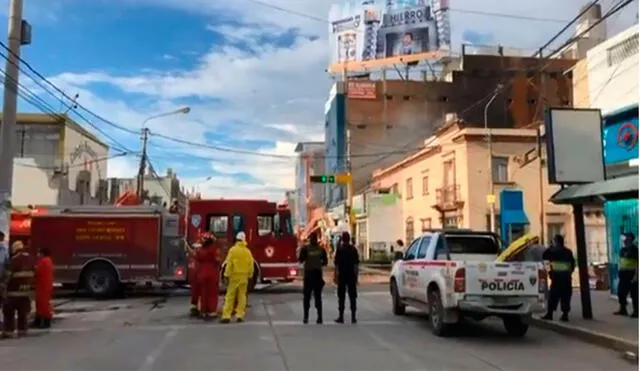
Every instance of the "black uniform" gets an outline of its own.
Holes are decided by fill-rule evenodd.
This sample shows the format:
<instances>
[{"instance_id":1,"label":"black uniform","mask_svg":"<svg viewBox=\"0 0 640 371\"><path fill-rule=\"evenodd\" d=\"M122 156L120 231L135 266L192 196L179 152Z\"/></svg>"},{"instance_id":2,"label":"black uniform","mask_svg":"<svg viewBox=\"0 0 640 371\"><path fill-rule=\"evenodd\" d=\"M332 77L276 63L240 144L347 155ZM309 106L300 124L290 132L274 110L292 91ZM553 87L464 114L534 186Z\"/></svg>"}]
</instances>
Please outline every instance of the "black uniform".
<instances>
[{"instance_id":1,"label":"black uniform","mask_svg":"<svg viewBox=\"0 0 640 371\"><path fill-rule=\"evenodd\" d=\"M315 307L317 311L317 323L322 323L322 290L325 284L323 277L323 267L328 264L328 259L326 251L315 242L312 242L302 248L299 255L299 262L304 264L303 291L303 299L304 323L308 323L310 304L312 293L314 298Z\"/></svg>"},{"instance_id":2,"label":"black uniform","mask_svg":"<svg viewBox=\"0 0 640 371\"><path fill-rule=\"evenodd\" d=\"M562 314L561 321L567 321L570 310L572 291L572 274L575 269L576 263L572 251L563 245L555 245L545 250L542 256L543 260L549 261L551 266L551 270L549 275L551 279L551 286L549 292L547 314L542 318L547 319L552 319L553 312L556 310L559 302L561 307Z\"/></svg>"},{"instance_id":3,"label":"black uniform","mask_svg":"<svg viewBox=\"0 0 640 371\"><path fill-rule=\"evenodd\" d=\"M338 305L339 315L335 322L341 323L344 322L345 298L347 291L349 296L352 324L356 322L356 310L357 288L359 260L358 250L351 244L347 244L341 243L336 252L334 262L337 275L337 283Z\"/></svg>"},{"instance_id":4,"label":"black uniform","mask_svg":"<svg viewBox=\"0 0 640 371\"><path fill-rule=\"evenodd\" d=\"M617 292L620 308L615 314L620 315L627 315L627 298L630 294L632 301L633 311L632 316L637 317L638 313L638 280L637 276L638 260L638 247L631 242L620 250L619 269L618 273L619 279Z\"/></svg>"}]
</instances>

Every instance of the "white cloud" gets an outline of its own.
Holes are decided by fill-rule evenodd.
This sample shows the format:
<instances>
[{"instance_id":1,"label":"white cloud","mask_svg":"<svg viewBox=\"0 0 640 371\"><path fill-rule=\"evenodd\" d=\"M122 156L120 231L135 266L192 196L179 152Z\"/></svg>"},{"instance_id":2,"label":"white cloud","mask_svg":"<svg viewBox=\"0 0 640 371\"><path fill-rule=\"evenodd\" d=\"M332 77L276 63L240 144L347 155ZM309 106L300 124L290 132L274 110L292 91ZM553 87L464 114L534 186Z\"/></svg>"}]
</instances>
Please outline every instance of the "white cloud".
<instances>
[{"instance_id":1,"label":"white cloud","mask_svg":"<svg viewBox=\"0 0 640 371\"><path fill-rule=\"evenodd\" d=\"M71 94L79 91L82 104L127 127L138 131L143 120L154 113L167 111L178 107L177 100L195 96L202 99L215 98L222 103L205 103L193 105L191 115L151 121L148 126L155 132L202 143L205 132L222 132L232 134L235 139L258 139L276 142L275 148L261 150L266 153L292 155L296 141L321 139L324 128L322 114L330 79L324 72L328 62L327 23L321 20L327 18L331 0L263 0L276 7L267 7L254 0L219 1L201 0L119 0L121 4L135 5L144 2L151 6L166 6L200 15L208 14L219 21L210 24L207 28L224 36L229 44L219 43L201 57L197 66L189 70L162 72L152 70L130 71L126 74L114 75L98 72L74 71L56 76L54 81ZM284 189L293 188L293 161L224 153L202 148L187 147L153 138L151 142L166 148L155 154L171 157L171 153L184 152L211 159L213 170L222 174L205 183L208 169L203 169L203 177L184 180L187 185L197 185L207 196L240 197L262 196L278 200ZM563 25L551 22L534 22L477 15L451 11L454 46L458 46L466 29L494 36L494 40L504 45L531 48L541 45ZM453 8L561 19L572 19L586 0L542 0L535 2L516 0L509 2L502 0L457 0L451 4ZM89 90L92 83L112 84L129 93L143 94L159 102L151 107L134 107L126 102L101 99ZM283 48L259 41L266 36L279 37L291 28L299 28L300 33L289 48ZM129 158L110 161L110 173L124 174L133 170ZM230 175L239 172L251 174L260 184L247 184ZM233 19L233 24L220 21L221 17ZM613 0L604 0L604 8L608 9ZM313 17L303 17L292 13L308 14ZM249 51L241 46L247 45L253 50ZM300 35L315 35L317 38Z\"/></svg>"},{"instance_id":2,"label":"white cloud","mask_svg":"<svg viewBox=\"0 0 640 371\"><path fill-rule=\"evenodd\" d=\"M107 165L107 176L117 178L129 178L134 176L138 171L139 161L140 160L133 156L122 156L109 159Z\"/></svg>"}]
</instances>

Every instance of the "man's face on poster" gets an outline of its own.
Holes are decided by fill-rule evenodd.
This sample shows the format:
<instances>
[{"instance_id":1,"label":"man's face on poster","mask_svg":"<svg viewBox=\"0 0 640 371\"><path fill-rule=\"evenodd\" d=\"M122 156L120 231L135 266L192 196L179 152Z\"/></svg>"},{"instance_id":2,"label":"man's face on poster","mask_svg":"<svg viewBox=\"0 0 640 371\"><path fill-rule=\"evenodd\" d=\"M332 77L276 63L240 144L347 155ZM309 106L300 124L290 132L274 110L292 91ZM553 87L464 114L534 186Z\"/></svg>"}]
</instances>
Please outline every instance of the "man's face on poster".
<instances>
[{"instance_id":1,"label":"man's face on poster","mask_svg":"<svg viewBox=\"0 0 640 371\"><path fill-rule=\"evenodd\" d=\"M403 35L402 42L403 46L410 46L413 42L413 38L411 34L407 33Z\"/></svg>"}]
</instances>

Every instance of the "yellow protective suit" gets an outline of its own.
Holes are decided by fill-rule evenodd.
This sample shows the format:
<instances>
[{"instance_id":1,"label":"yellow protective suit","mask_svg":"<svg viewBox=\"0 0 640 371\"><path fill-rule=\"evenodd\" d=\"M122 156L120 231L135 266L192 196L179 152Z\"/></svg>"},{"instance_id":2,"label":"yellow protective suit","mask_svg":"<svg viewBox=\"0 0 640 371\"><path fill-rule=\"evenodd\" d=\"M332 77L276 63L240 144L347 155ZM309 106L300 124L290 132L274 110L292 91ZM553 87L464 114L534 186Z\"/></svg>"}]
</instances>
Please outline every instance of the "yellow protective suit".
<instances>
[{"instance_id":1,"label":"yellow protective suit","mask_svg":"<svg viewBox=\"0 0 640 371\"><path fill-rule=\"evenodd\" d=\"M227 254L224 276L228 279L228 285L224 305L222 319L229 320L234 310L234 306L237 300L237 307L235 308L236 318L243 319L246 312L248 283L254 272L254 260L250 251L245 241L237 241Z\"/></svg>"}]
</instances>

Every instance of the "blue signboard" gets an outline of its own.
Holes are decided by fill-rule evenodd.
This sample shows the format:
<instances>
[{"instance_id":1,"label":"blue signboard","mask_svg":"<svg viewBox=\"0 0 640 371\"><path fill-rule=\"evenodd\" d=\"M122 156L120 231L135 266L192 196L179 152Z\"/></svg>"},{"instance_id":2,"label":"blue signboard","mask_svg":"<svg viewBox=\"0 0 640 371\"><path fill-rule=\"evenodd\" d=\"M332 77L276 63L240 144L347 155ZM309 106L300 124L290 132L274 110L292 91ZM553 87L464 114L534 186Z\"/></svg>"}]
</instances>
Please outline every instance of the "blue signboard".
<instances>
[{"instance_id":1,"label":"blue signboard","mask_svg":"<svg viewBox=\"0 0 640 371\"><path fill-rule=\"evenodd\" d=\"M638 158L639 154L638 147L639 136L638 127L638 108L635 106L604 117L603 144L605 164L613 164L627 161Z\"/></svg>"}]
</instances>

